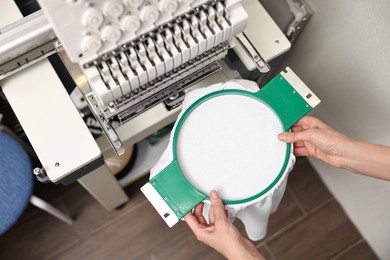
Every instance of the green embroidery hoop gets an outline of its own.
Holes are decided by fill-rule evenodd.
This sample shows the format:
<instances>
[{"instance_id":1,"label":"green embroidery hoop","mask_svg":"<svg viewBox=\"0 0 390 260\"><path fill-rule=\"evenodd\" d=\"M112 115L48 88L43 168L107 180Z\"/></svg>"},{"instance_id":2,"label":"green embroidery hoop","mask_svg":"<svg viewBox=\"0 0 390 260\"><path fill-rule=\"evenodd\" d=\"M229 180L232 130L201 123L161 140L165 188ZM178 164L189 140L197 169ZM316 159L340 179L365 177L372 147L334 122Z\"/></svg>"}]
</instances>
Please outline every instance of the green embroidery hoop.
<instances>
[{"instance_id":1,"label":"green embroidery hoop","mask_svg":"<svg viewBox=\"0 0 390 260\"><path fill-rule=\"evenodd\" d=\"M176 127L173 137L172 143L173 155L173 159L172 163L176 163L180 172L176 174L180 174L185 175L181 169L178 161L177 148L177 140L180 132L184 123L188 118L188 117L193 111L204 103L214 98L226 95L239 95L251 98L266 105L275 115L277 117L280 119L272 108L262 101L258 94L260 91L255 93L243 90L235 89L228 89L226 90L221 90L213 92L202 97L196 101L189 107L185 110L183 114L180 118ZM251 201L261 196L273 188L283 175L286 169L287 165L289 161L291 149L291 144L286 143L286 148L284 161L282 167L273 182L268 186L264 189L258 193L254 195L244 199L234 200L223 200L224 204L239 204ZM283 130L285 131L289 130L284 128ZM205 198L208 199L207 194ZM197 189L194 187L195 191ZM203 193L198 190L198 192Z\"/></svg>"},{"instance_id":2,"label":"green embroidery hoop","mask_svg":"<svg viewBox=\"0 0 390 260\"><path fill-rule=\"evenodd\" d=\"M317 105L320 101L307 87L291 70L287 69L287 72L283 72L279 74L257 92L253 92L235 89L228 89L216 91L206 95L197 100L185 110L177 123L172 142L173 161L155 176L141 189L153 205L170 227L178 221L167 220L172 212L177 220L182 218L199 203L208 198L207 194L202 193L191 185L184 175L177 160L177 141L181 128L188 117L195 109L209 100L222 95L239 95L254 99L266 105L279 119L284 130L288 131L292 125L309 112L313 107ZM274 180L265 188L254 195L244 199L236 200L224 200L224 204L239 204L249 202L259 198L275 187L285 173L291 153L291 144L286 144L286 151L283 165ZM144 187L148 186L147 191ZM169 213L163 213L167 210Z\"/></svg>"}]
</instances>

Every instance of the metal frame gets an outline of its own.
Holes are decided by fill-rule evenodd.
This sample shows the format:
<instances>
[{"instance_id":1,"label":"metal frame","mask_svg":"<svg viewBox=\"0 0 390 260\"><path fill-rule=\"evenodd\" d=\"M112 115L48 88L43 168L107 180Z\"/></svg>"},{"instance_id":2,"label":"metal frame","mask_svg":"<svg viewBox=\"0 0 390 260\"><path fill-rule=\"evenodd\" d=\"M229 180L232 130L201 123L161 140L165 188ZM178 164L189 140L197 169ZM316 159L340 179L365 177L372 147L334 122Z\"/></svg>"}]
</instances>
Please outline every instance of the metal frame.
<instances>
[{"instance_id":1,"label":"metal frame","mask_svg":"<svg viewBox=\"0 0 390 260\"><path fill-rule=\"evenodd\" d=\"M290 23L287 28L288 28L286 34L288 38L292 43L295 41L306 25L309 19L311 18L312 14L311 10L309 8L303 1L299 0L285 0L285 1L294 17L292 21Z\"/></svg>"},{"instance_id":2,"label":"metal frame","mask_svg":"<svg viewBox=\"0 0 390 260\"><path fill-rule=\"evenodd\" d=\"M55 53L55 47L54 43L57 39L51 27L42 10L34 13L6 26L0 28L0 80L1 80L37 62Z\"/></svg>"}]
</instances>

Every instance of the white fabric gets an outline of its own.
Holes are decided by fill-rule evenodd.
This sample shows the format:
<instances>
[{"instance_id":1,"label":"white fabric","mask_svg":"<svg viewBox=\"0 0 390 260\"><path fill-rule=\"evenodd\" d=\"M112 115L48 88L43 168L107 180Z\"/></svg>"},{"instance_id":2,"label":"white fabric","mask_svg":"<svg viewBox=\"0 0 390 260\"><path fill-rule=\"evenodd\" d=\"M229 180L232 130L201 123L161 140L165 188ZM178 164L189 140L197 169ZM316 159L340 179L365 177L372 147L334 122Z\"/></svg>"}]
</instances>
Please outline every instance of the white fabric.
<instances>
[{"instance_id":1,"label":"white fabric","mask_svg":"<svg viewBox=\"0 0 390 260\"><path fill-rule=\"evenodd\" d=\"M287 145L277 140L277 134L283 131L280 124L273 113L260 102L252 103L250 99L245 97L229 99L227 95L223 98L217 97L205 102L191 113L182 126L177 143L177 151L179 164L188 181L196 188L207 195L211 189L216 189L224 200L239 200L253 196L266 187L275 179L276 175L271 174L267 176L266 172L274 172L278 173L283 164ZM276 210L284 193L288 174L291 170L295 162L295 158L291 152L287 167L282 177L271 189L258 198L244 203L225 205L229 212L229 218L232 222L237 217L241 219L245 226L249 239L258 240L265 236L269 215ZM223 83L216 84L206 88L192 90L187 95L183 105L183 109L179 119L188 107L201 97L218 90L227 89L239 89L254 92L259 91L255 82L243 80L236 80ZM172 131L169 145L158 162L151 170L151 179L173 161L172 140L176 125ZM222 118L218 117L218 111L211 111L210 107L217 107L221 109L229 109L229 106L225 106L227 100L232 105L228 113L232 117ZM237 136L231 136L234 131L230 131L227 135L218 131L212 131L212 129L223 129L231 126L237 130ZM239 146L238 150L229 150L230 138L236 140L241 137L244 142L233 142L232 146ZM209 201L205 201L204 216L208 217ZM262 119L254 125L250 120L260 115ZM218 118L216 125L210 124L212 118ZM224 172L224 177L213 174L213 172ZM203 123L208 125L203 128L193 127ZM243 114L237 113L237 107L242 107ZM208 143L214 143L214 150L207 146ZM262 149L261 145L265 142L268 149ZM220 142L216 146L215 139L219 138ZM242 165L236 163L235 160L243 161ZM222 152L224 156L212 156ZM244 127L250 123L250 128ZM256 158L256 154L260 154L259 158ZM191 150L194 146L199 148ZM197 122L193 126L191 122ZM197 111L201 107L205 108ZM201 163L209 159L206 163ZM238 154L240 158L236 158Z\"/></svg>"},{"instance_id":2,"label":"white fabric","mask_svg":"<svg viewBox=\"0 0 390 260\"><path fill-rule=\"evenodd\" d=\"M283 164L287 148L287 144L278 140L275 134L284 131L278 116L266 105L251 97L240 95L222 95L213 98L196 107L188 116L181 127L177 139L177 159L183 173L187 180L198 190L206 194L212 189L216 189L224 200L234 201L246 199L254 196L269 186L277 176Z\"/></svg>"}]
</instances>

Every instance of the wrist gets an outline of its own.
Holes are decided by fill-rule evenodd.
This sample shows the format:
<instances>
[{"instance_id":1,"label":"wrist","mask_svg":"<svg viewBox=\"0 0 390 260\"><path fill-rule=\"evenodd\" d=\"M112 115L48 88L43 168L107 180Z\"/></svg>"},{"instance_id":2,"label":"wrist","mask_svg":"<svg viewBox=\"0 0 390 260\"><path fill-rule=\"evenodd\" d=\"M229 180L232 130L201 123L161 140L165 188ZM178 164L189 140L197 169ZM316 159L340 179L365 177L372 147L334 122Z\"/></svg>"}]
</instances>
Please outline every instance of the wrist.
<instances>
[{"instance_id":1,"label":"wrist","mask_svg":"<svg viewBox=\"0 0 390 260\"><path fill-rule=\"evenodd\" d=\"M369 176L383 179L390 180L390 148L382 145L368 143L363 141L353 140L352 145L348 154L343 160L343 169L356 173Z\"/></svg>"},{"instance_id":2,"label":"wrist","mask_svg":"<svg viewBox=\"0 0 390 260\"><path fill-rule=\"evenodd\" d=\"M360 155L361 157L361 152L359 148L359 141L345 136L345 140L342 144L342 149L340 154L339 155L339 159L340 157L338 168L351 171L351 170L355 164L359 159Z\"/></svg>"}]
</instances>

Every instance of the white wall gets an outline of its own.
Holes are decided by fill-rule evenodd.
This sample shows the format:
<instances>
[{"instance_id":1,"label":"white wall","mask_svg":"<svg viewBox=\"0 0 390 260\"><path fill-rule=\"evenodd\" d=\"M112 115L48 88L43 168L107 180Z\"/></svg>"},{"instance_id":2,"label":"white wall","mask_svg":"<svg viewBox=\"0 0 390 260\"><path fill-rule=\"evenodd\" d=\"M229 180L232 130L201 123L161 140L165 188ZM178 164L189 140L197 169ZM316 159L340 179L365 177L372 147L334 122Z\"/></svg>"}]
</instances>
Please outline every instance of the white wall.
<instances>
[{"instance_id":1,"label":"white wall","mask_svg":"<svg viewBox=\"0 0 390 260\"><path fill-rule=\"evenodd\" d=\"M322 100L322 104L315 110L314 114L338 130L352 137L376 143L381 143L390 146L390 0L306 0L313 11L314 15L293 48L285 63L297 73ZM340 202L352 220L379 257L383 259L390 259L390 182L372 179L332 168L316 160L310 160L329 188Z\"/></svg>"}]
</instances>

